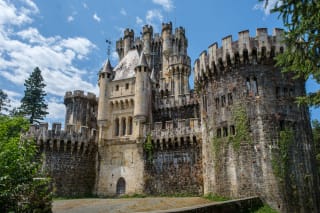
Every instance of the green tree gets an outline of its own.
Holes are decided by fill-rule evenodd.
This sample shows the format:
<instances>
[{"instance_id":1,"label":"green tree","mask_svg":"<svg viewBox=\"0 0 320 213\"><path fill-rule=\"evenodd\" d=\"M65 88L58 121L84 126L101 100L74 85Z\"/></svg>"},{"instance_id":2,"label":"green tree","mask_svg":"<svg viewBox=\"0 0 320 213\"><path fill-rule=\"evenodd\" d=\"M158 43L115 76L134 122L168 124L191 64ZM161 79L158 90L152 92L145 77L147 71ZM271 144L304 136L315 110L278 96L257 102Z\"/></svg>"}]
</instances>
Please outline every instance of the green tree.
<instances>
[{"instance_id":1,"label":"green tree","mask_svg":"<svg viewBox=\"0 0 320 213\"><path fill-rule=\"evenodd\" d=\"M316 157L318 169L318 173L320 176L320 122L317 120L313 120L312 123L313 141L314 139L315 147Z\"/></svg>"},{"instance_id":2,"label":"green tree","mask_svg":"<svg viewBox=\"0 0 320 213\"><path fill-rule=\"evenodd\" d=\"M281 0L276 4L274 9L270 11L274 13L279 13L279 17L282 18L286 30L284 40L287 47L283 54L277 55L277 65L283 68L283 72L294 72L296 78L302 78L306 80L310 77L313 77L317 83L320 83L320 33L319 35L320 27L320 0ZM298 98L298 102L308 104L312 106L319 107L320 105L320 90L317 91ZM269 2L268 0L264 0L267 6Z\"/></svg>"},{"instance_id":3,"label":"green tree","mask_svg":"<svg viewBox=\"0 0 320 213\"><path fill-rule=\"evenodd\" d=\"M37 153L37 149L33 140L20 140L20 135L22 131L26 131L29 125L27 120L22 117L12 117L0 115L0 212L51 212L51 205L52 199L49 184L49 180L41 170L41 159Z\"/></svg>"},{"instance_id":4,"label":"green tree","mask_svg":"<svg viewBox=\"0 0 320 213\"><path fill-rule=\"evenodd\" d=\"M9 99L7 94L1 89L0 90L0 115L2 111L8 111L8 108L7 108L9 105L10 100Z\"/></svg>"},{"instance_id":5,"label":"green tree","mask_svg":"<svg viewBox=\"0 0 320 213\"><path fill-rule=\"evenodd\" d=\"M25 94L21 101L21 108L20 106L21 111L24 115L28 117L30 123L39 123L39 121L44 119L43 118L49 113L46 111L48 106L45 102L45 98L46 94L44 90L45 85L43 81L43 78L41 74L41 70L37 67L36 67L24 84L26 88L24 92Z\"/></svg>"}]
</instances>

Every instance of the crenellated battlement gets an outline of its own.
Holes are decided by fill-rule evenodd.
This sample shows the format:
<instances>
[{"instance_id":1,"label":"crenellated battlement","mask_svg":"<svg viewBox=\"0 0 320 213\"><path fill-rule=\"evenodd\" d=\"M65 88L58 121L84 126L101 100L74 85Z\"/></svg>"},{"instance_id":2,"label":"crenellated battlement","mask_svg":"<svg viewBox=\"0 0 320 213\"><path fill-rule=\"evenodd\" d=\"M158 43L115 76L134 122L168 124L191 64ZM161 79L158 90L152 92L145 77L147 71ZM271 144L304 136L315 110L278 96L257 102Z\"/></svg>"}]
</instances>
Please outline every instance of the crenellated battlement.
<instances>
[{"instance_id":1,"label":"crenellated battlement","mask_svg":"<svg viewBox=\"0 0 320 213\"><path fill-rule=\"evenodd\" d=\"M42 149L47 151L50 150L56 150L60 152L65 152L70 151L72 155L73 153L82 154L93 151L96 147L97 135L97 130L93 129L89 130L89 128L83 125L78 132L76 132L74 126L70 125L67 126L66 130L61 130L61 123L52 123L52 129L48 130L48 123L42 123L39 125L31 125L28 132L27 131L23 137L27 139L31 138L35 139L38 146Z\"/></svg>"},{"instance_id":2,"label":"crenellated battlement","mask_svg":"<svg viewBox=\"0 0 320 213\"><path fill-rule=\"evenodd\" d=\"M180 38L181 37L185 37L185 29L184 28L180 26L181 27L177 27L175 30L175 34L174 32L175 37Z\"/></svg>"},{"instance_id":3,"label":"crenellated battlement","mask_svg":"<svg viewBox=\"0 0 320 213\"><path fill-rule=\"evenodd\" d=\"M176 148L183 147L192 146L198 143L200 138L201 132L201 123L199 118L193 118L189 119L178 119L174 125L174 121L165 121L165 129L162 122L156 122L152 125L148 124L150 125L146 128L150 130L153 144L156 149L161 149Z\"/></svg>"},{"instance_id":4,"label":"crenellated battlement","mask_svg":"<svg viewBox=\"0 0 320 213\"><path fill-rule=\"evenodd\" d=\"M70 99L76 98L89 99L87 100L92 101L97 102L97 98L95 94L90 92L87 92L87 94L82 90L76 90L72 92L71 91L67 91L65 94L64 99L65 102L69 100Z\"/></svg>"},{"instance_id":5,"label":"crenellated battlement","mask_svg":"<svg viewBox=\"0 0 320 213\"><path fill-rule=\"evenodd\" d=\"M132 29L126 28L124 32L124 38L129 37L134 37L134 30Z\"/></svg>"},{"instance_id":6,"label":"crenellated battlement","mask_svg":"<svg viewBox=\"0 0 320 213\"><path fill-rule=\"evenodd\" d=\"M153 33L153 27L150 25L144 25L143 28L143 32L142 30L143 34L147 34L148 33L152 35Z\"/></svg>"},{"instance_id":7,"label":"crenellated battlement","mask_svg":"<svg viewBox=\"0 0 320 213\"><path fill-rule=\"evenodd\" d=\"M170 23L162 23L162 32L167 31L169 31L171 34L172 28L172 22L168 22Z\"/></svg>"},{"instance_id":8,"label":"crenellated battlement","mask_svg":"<svg viewBox=\"0 0 320 213\"><path fill-rule=\"evenodd\" d=\"M187 55L173 55L168 58L169 62L169 66L171 65L182 64L180 65L185 65L189 67L190 67L191 63L191 60L189 56Z\"/></svg>"},{"instance_id":9,"label":"crenellated battlement","mask_svg":"<svg viewBox=\"0 0 320 213\"><path fill-rule=\"evenodd\" d=\"M257 28L255 37L250 37L249 30L245 30L238 33L238 41L233 41L231 35L227 36L222 39L222 46L218 47L217 41L208 47L208 50L203 51L195 62L194 66L195 74L195 80L202 76L208 76L210 71L213 74L232 66L244 64L255 64L273 62L273 58L279 53L284 51L285 46L282 42L283 33L284 33L283 29L275 28L272 35L268 35L268 32L266 28Z\"/></svg>"}]
</instances>

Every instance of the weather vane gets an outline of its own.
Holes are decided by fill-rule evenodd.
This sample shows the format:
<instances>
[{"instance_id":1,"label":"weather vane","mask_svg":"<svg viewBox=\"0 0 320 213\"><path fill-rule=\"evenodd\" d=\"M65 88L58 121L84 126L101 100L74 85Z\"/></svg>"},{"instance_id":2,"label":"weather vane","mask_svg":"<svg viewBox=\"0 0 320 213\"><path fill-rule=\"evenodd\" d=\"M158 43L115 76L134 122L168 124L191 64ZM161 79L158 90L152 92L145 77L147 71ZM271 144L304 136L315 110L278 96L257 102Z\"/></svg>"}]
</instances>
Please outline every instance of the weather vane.
<instances>
[{"instance_id":1,"label":"weather vane","mask_svg":"<svg viewBox=\"0 0 320 213\"><path fill-rule=\"evenodd\" d=\"M107 45L107 54L108 58L110 58L111 52L111 44L112 42L111 41L107 39L106 41Z\"/></svg>"}]
</instances>

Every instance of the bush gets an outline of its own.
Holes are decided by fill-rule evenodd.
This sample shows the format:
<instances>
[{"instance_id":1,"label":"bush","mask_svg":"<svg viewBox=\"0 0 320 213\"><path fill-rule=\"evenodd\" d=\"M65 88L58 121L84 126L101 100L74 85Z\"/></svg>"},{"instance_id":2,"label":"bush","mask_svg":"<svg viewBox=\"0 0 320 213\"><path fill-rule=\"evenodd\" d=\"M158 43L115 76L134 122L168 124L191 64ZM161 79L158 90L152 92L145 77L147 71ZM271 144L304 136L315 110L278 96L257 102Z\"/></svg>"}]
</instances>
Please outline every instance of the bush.
<instances>
[{"instance_id":1,"label":"bush","mask_svg":"<svg viewBox=\"0 0 320 213\"><path fill-rule=\"evenodd\" d=\"M35 142L31 140L20 140L21 132L28 130L28 121L21 117L0 116L0 212L51 212L51 203L52 201L50 183L50 179L46 177L43 171L41 171L41 161L38 154Z\"/></svg>"}]
</instances>

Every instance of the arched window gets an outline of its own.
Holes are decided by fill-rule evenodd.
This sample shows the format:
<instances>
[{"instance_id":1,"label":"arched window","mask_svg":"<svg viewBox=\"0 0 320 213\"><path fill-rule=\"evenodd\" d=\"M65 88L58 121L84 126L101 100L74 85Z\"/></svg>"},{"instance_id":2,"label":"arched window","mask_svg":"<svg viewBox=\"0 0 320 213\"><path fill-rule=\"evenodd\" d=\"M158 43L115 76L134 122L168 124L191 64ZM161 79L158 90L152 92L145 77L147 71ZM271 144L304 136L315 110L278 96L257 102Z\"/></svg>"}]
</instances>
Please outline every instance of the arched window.
<instances>
[{"instance_id":1,"label":"arched window","mask_svg":"<svg viewBox=\"0 0 320 213\"><path fill-rule=\"evenodd\" d=\"M129 117L128 120L128 135L131 135L132 133L132 117Z\"/></svg>"},{"instance_id":2,"label":"arched window","mask_svg":"<svg viewBox=\"0 0 320 213\"><path fill-rule=\"evenodd\" d=\"M116 118L114 124L114 126L115 136L119 136L119 118Z\"/></svg>"},{"instance_id":3,"label":"arched window","mask_svg":"<svg viewBox=\"0 0 320 213\"><path fill-rule=\"evenodd\" d=\"M126 135L126 119L124 118L121 119L122 135Z\"/></svg>"}]
</instances>

